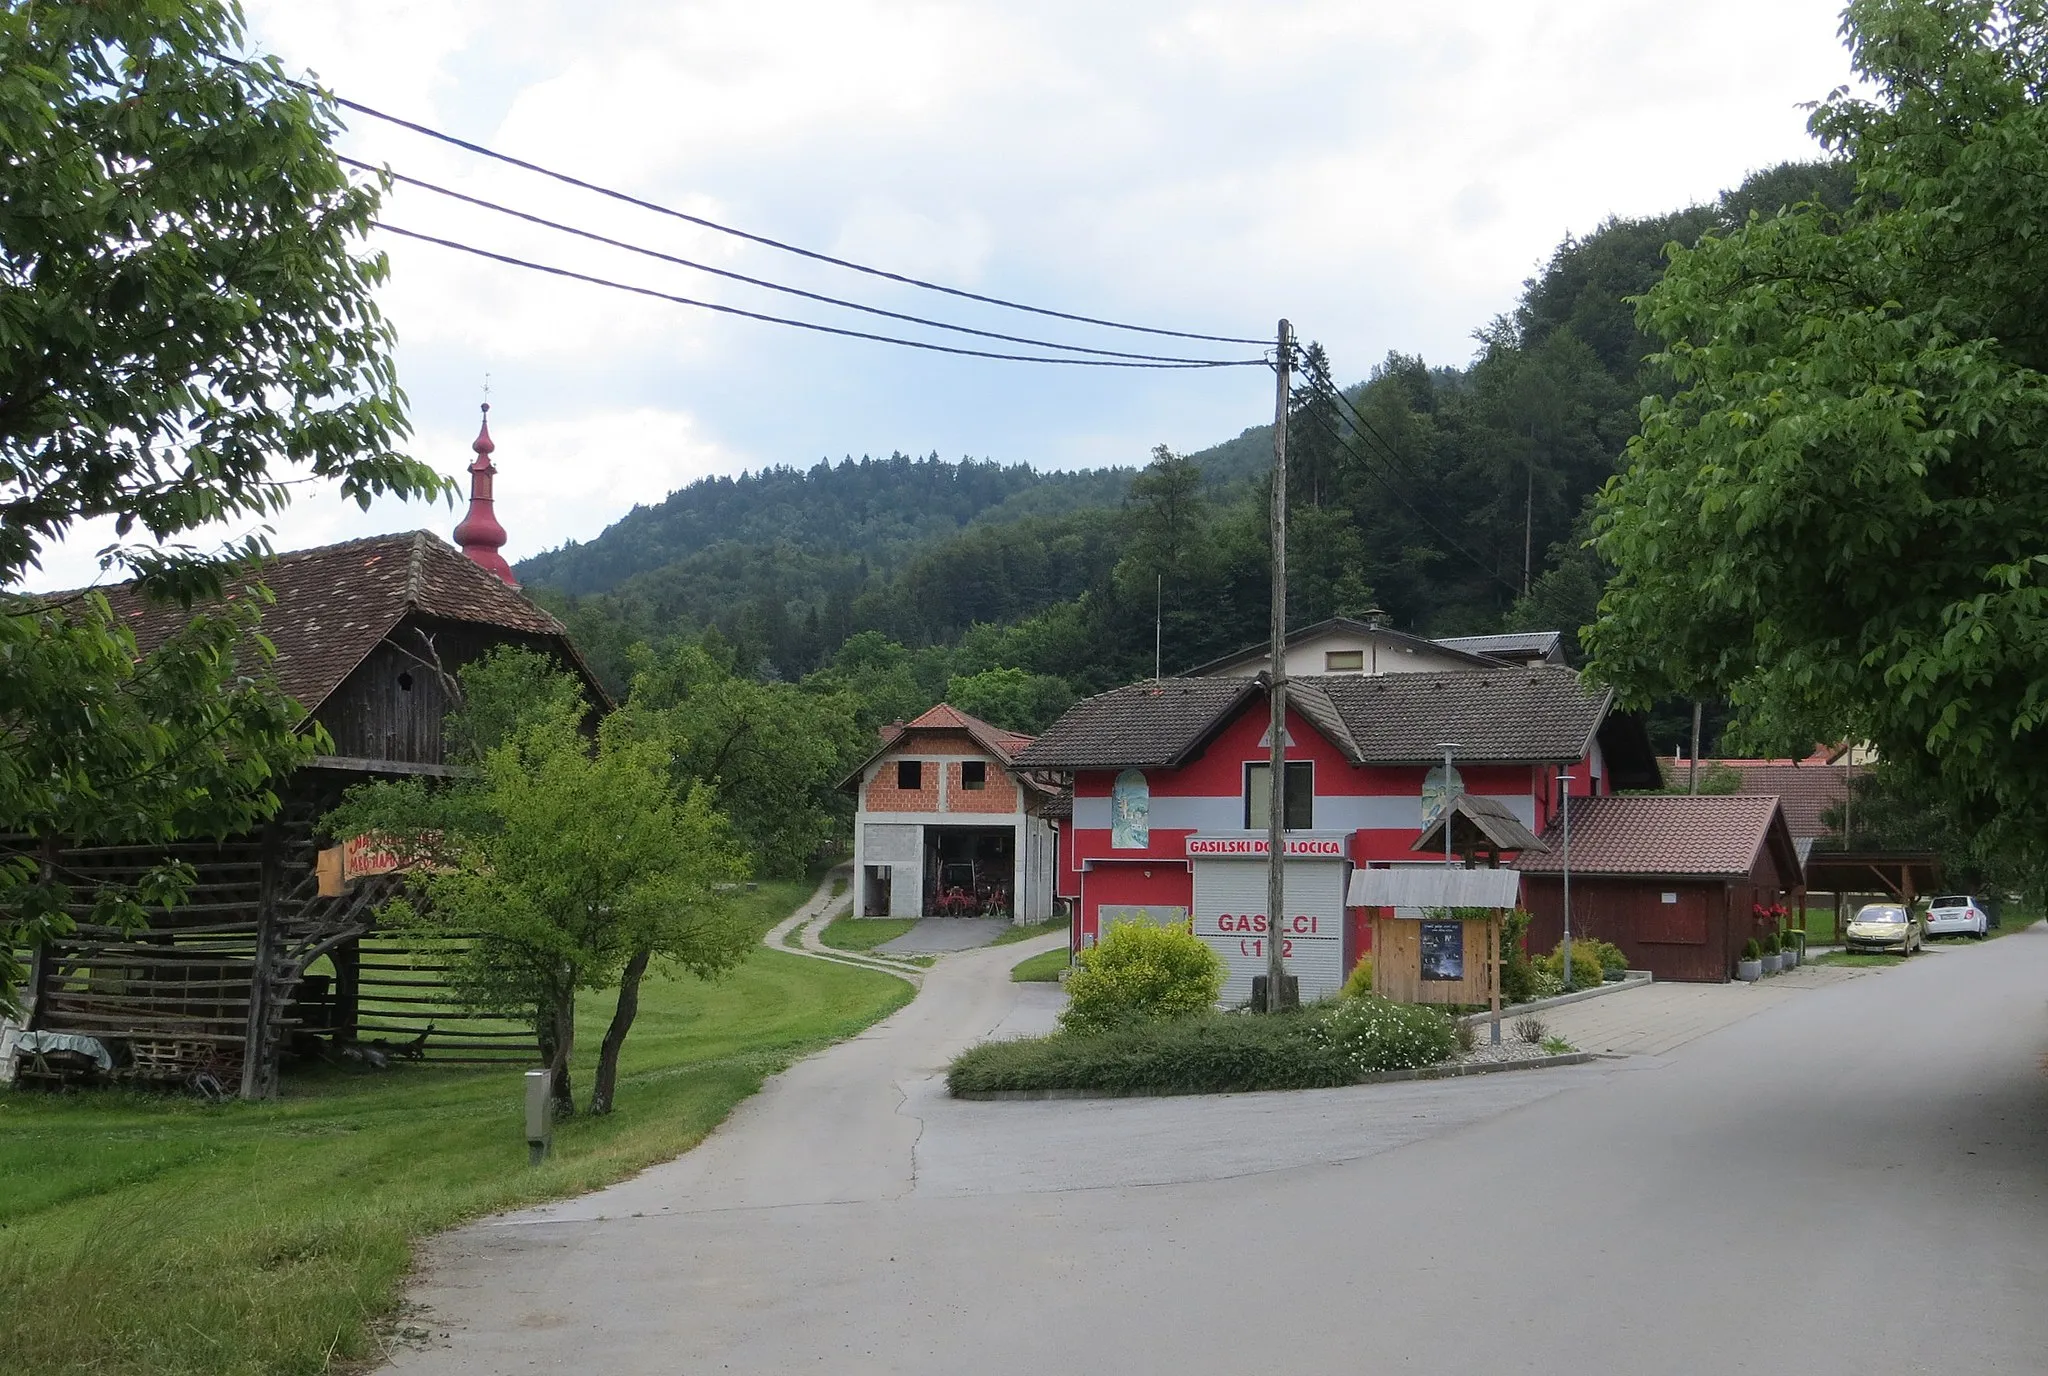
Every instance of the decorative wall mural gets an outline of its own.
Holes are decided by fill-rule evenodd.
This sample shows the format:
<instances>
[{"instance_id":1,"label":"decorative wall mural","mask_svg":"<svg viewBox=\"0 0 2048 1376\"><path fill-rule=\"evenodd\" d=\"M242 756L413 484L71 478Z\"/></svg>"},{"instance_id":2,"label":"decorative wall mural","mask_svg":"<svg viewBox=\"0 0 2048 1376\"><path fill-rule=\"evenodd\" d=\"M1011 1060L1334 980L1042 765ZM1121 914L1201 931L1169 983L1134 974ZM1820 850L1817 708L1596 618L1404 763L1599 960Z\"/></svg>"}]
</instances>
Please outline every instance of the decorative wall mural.
<instances>
[{"instance_id":1,"label":"decorative wall mural","mask_svg":"<svg viewBox=\"0 0 2048 1376\"><path fill-rule=\"evenodd\" d=\"M1131 768L1119 774L1113 784L1111 796L1111 845L1113 849L1149 849L1149 787L1142 772Z\"/></svg>"}]
</instances>

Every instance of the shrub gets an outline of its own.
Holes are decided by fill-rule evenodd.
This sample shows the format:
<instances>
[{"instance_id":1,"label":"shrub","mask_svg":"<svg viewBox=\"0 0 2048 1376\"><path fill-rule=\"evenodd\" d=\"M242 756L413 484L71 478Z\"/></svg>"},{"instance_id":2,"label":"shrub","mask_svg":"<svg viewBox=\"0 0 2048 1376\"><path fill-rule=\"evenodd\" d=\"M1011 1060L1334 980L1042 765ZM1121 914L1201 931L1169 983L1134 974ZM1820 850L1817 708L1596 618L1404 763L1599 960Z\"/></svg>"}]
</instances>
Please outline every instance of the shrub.
<instances>
[{"instance_id":1,"label":"shrub","mask_svg":"<svg viewBox=\"0 0 2048 1376\"><path fill-rule=\"evenodd\" d=\"M1185 1017L1211 1010L1220 996L1226 973L1220 960L1206 943L1184 927L1122 922L1111 927L1094 948L1082 951L1066 983L1070 1003L1060 1018L1062 1028L1070 1032L1098 1032L1130 1023Z\"/></svg>"},{"instance_id":2,"label":"shrub","mask_svg":"<svg viewBox=\"0 0 2048 1376\"><path fill-rule=\"evenodd\" d=\"M1368 996L1335 1001L1273 1016L1209 1012L1182 1018L1127 1023L1098 1032L1060 1032L1048 1037L985 1043L960 1054L949 1069L948 1084L952 1093L1073 1089L1113 1093L1203 1093L1341 1086L1371 1071L1422 1067L1448 1059L1457 1043L1452 1020L1437 1011Z\"/></svg>"},{"instance_id":3,"label":"shrub","mask_svg":"<svg viewBox=\"0 0 2048 1376\"><path fill-rule=\"evenodd\" d=\"M1477 1048L1477 1025L1464 1019L1455 1019L1453 1024L1457 1050L1462 1055L1469 1055Z\"/></svg>"},{"instance_id":4,"label":"shrub","mask_svg":"<svg viewBox=\"0 0 2048 1376\"><path fill-rule=\"evenodd\" d=\"M1604 982L1605 976L1596 942L1573 939L1571 960L1574 989L1584 989L1597 987ZM1556 979L1562 992L1564 969L1561 942L1559 947L1540 959L1538 964Z\"/></svg>"},{"instance_id":5,"label":"shrub","mask_svg":"<svg viewBox=\"0 0 2048 1376\"><path fill-rule=\"evenodd\" d=\"M1369 954L1361 958L1344 983L1340 997L1350 999L1370 996L1373 991L1374 967L1373 959Z\"/></svg>"},{"instance_id":6,"label":"shrub","mask_svg":"<svg viewBox=\"0 0 2048 1376\"><path fill-rule=\"evenodd\" d=\"M1532 1016L1523 1016L1515 1021L1513 1025L1514 1036L1520 1041L1532 1045L1540 1045L1549 1034L1548 1026L1539 1018Z\"/></svg>"},{"instance_id":7,"label":"shrub","mask_svg":"<svg viewBox=\"0 0 2048 1376\"><path fill-rule=\"evenodd\" d=\"M1611 978L1625 973L1628 968L1628 958L1619 946L1597 939L1588 939L1587 944L1595 952L1604 974Z\"/></svg>"},{"instance_id":8,"label":"shrub","mask_svg":"<svg viewBox=\"0 0 2048 1376\"><path fill-rule=\"evenodd\" d=\"M1456 1048L1455 1020L1436 1010L1371 995L1324 1005L1312 1011L1304 1023L1309 1040L1337 1052L1344 1064L1357 1073L1420 1067L1447 1059Z\"/></svg>"},{"instance_id":9,"label":"shrub","mask_svg":"<svg viewBox=\"0 0 2048 1376\"><path fill-rule=\"evenodd\" d=\"M1561 973L1535 962L1530 962L1530 971L1528 985L1528 1000L1539 1000L1554 997L1564 992Z\"/></svg>"},{"instance_id":10,"label":"shrub","mask_svg":"<svg viewBox=\"0 0 2048 1376\"><path fill-rule=\"evenodd\" d=\"M1769 955L1779 953L1781 947L1779 935L1774 931L1769 931L1763 937L1760 944L1762 954Z\"/></svg>"},{"instance_id":11,"label":"shrub","mask_svg":"<svg viewBox=\"0 0 2048 1376\"><path fill-rule=\"evenodd\" d=\"M1531 918L1528 911L1518 908L1504 914L1501 932L1501 983L1503 1000L1508 1003L1523 1002L1543 995L1535 993L1535 966L1523 945Z\"/></svg>"},{"instance_id":12,"label":"shrub","mask_svg":"<svg viewBox=\"0 0 2048 1376\"><path fill-rule=\"evenodd\" d=\"M1746 942L1741 951L1740 958L1745 961L1752 961L1759 960L1762 953L1758 942L1753 938Z\"/></svg>"},{"instance_id":13,"label":"shrub","mask_svg":"<svg viewBox=\"0 0 2048 1376\"><path fill-rule=\"evenodd\" d=\"M1541 1040L1541 1047L1547 1055L1562 1055L1571 1053L1574 1049L1566 1039L1556 1036L1547 1036Z\"/></svg>"}]
</instances>

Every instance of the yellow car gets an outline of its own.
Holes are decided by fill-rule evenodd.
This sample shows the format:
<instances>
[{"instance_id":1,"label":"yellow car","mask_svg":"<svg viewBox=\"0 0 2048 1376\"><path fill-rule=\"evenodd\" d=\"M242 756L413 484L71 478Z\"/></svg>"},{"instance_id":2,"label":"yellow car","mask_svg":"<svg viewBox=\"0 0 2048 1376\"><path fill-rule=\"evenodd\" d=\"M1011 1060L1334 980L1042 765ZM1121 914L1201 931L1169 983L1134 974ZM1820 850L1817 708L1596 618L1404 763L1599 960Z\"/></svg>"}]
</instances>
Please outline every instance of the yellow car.
<instances>
[{"instance_id":1,"label":"yellow car","mask_svg":"<svg viewBox=\"0 0 2048 1376\"><path fill-rule=\"evenodd\" d=\"M1925 917L1920 911L1903 905L1879 903L1866 905L1858 910L1846 930L1847 949L1851 951L1895 951L1903 956L1925 946Z\"/></svg>"}]
</instances>

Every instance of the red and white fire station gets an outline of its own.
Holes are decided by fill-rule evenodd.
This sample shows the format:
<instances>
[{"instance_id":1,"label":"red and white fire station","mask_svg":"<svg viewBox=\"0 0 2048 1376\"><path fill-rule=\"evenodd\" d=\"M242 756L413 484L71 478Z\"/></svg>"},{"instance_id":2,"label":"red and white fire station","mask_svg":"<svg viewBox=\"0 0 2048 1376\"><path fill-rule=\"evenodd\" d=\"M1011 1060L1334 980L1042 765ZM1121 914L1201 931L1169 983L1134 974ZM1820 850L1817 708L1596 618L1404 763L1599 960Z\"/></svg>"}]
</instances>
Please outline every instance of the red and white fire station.
<instances>
[{"instance_id":1,"label":"red and white fire station","mask_svg":"<svg viewBox=\"0 0 2048 1376\"><path fill-rule=\"evenodd\" d=\"M1560 807L1560 774L1576 797L1659 785L1657 764L1639 718L1613 712L1610 693L1589 689L1569 670L1545 664L1435 673L1289 676L1284 805L1287 852L1283 955L1305 1001L1334 993L1370 942L1365 910L1346 907L1351 875L1356 868L1444 864L1414 847L1447 798L1464 797L1540 836ZM1266 972L1266 817L1270 792L1268 680L1263 672L1245 676L1167 678L1134 684L1082 701L1017 755L1018 767L1072 777L1072 817L1059 836L1058 893L1074 906L1073 943L1085 948L1114 921L1186 922L1220 954L1229 970L1225 1001L1249 998L1253 975Z\"/></svg>"}]
</instances>

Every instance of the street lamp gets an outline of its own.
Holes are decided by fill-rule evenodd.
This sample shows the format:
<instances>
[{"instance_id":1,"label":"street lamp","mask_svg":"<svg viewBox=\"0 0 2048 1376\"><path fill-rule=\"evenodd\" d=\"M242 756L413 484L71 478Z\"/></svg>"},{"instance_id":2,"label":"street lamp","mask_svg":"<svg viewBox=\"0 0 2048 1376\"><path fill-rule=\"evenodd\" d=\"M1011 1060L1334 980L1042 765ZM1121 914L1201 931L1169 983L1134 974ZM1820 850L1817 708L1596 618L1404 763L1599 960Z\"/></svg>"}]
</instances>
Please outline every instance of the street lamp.
<instances>
[{"instance_id":1,"label":"street lamp","mask_svg":"<svg viewBox=\"0 0 2048 1376\"><path fill-rule=\"evenodd\" d=\"M1561 771L1559 775L1562 797L1563 822L1562 839L1562 863L1563 930L1562 945L1563 980L1565 993L1574 991L1574 982L1571 949L1571 912L1569 850L1569 822L1570 800L1569 786L1575 776Z\"/></svg>"},{"instance_id":2,"label":"street lamp","mask_svg":"<svg viewBox=\"0 0 2048 1376\"><path fill-rule=\"evenodd\" d=\"M1453 757L1459 742L1439 742L1438 747L1443 753L1442 795L1439 815L1444 827L1444 841L1445 863L1449 868L1454 862L1451 821L1451 811L1453 799L1452 782L1454 775Z\"/></svg>"}]
</instances>

